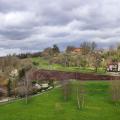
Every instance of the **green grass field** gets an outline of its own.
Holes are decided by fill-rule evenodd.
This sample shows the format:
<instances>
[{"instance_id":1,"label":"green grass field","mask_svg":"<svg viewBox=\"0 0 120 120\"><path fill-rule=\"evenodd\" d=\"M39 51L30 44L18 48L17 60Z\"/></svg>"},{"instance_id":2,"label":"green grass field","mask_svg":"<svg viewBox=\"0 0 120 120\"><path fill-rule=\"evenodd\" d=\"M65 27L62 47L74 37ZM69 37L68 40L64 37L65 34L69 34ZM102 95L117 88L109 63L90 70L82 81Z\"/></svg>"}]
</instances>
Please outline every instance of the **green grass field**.
<instances>
[{"instance_id":1,"label":"green grass field","mask_svg":"<svg viewBox=\"0 0 120 120\"><path fill-rule=\"evenodd\" d=\"M17 102L1 105L0 106L0 120L120 120L120 105L117 106L110 101L108 91L109 87L109 83L104 81L104 82L97 81L95 82L91 81L89 82L85 82L83 83L87 92L86 96L85 97L85 108L81 110L80 111L77 107L76 97L73 95L72 99L71 99L66 102L63 99L60 88L56 88L43 94L42 95L30 98L28 104L27 103L26 105L24 100L20 101L15 101Z\"/></svg>"},{"instance_id":2,"label":"green grass field","mask_svg":"<svg viewBox=\"0 0 120 120\"><path fill-rule=\"evenodd\" d=\"M74 72L90 73L94 73L95 72L94 68L85 67L87 68L79 67L65 67L59 64L50 64L49 66L49 63L46 59L45 61L42 57L38 57L36 58L32 58L32 61L35 62L39 63L39 65L37 67L40 69L55 70L65 71ZM98 68L97 74L106 74L104 69L102 68Z\"/></svg>"}]
</instances>

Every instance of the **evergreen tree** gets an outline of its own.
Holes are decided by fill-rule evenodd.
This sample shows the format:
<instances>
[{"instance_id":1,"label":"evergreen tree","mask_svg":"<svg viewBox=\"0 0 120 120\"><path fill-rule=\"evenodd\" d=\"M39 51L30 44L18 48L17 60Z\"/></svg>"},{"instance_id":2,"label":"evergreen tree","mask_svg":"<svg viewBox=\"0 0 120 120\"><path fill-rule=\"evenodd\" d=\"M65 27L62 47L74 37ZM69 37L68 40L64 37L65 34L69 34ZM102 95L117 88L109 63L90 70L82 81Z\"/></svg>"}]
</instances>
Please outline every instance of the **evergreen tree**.
<instances>
[{"instance_id":1,"label":"evergreen tree","mask_svg":"<svg viewBox=\"0 0 120 120\"><path fill-rule=\"evenodd\" d=\"M7 87L8 93L8 97L12 96L11 95L11 87L12 83L10 79L8 81Z\"/></svg>"},{"instance_id":2,"label":"evergreen tree","mask_svg":"<svg viewBox=\"0 0 120 120\"><path fill-rule=\"evenodd\" d=\"M55 44L53 46L53 53L55 54L60 53L59 47Z\"/></svg>"}]
</instances>

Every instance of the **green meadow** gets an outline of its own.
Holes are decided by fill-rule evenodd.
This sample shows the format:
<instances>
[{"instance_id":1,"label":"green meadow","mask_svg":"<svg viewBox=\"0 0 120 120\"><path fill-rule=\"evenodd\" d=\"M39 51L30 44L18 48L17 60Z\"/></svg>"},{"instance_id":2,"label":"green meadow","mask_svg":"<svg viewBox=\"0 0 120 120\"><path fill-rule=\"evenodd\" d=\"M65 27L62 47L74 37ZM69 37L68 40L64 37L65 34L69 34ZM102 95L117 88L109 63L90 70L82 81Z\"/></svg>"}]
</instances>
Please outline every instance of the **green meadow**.
<instances>
[{"instance_id":1,"label":"green meadow","mask_svg":"<svg viewBox=\"0 0 120 120\"><path fill-rule=\"evenodd\" d=\"M84 82L82 83L86 92L85 97L85 103L84 108L80 109L78 109L77 104L75 88L77 84L77 82L74 82L73 85L73 93L70 99L67 100L69 101L64 101L62 94L61 88L55 88L40 95L29 98L28 103L27 105L25 102L25 100L19 100L12 103L1 104L0 107L0 120L120 120L120 106L119 104L117 105L111 102L110 97L109 91L109 87L110 83L106 81L91 81L87 82Z\"/></svg>"}]
</instances>

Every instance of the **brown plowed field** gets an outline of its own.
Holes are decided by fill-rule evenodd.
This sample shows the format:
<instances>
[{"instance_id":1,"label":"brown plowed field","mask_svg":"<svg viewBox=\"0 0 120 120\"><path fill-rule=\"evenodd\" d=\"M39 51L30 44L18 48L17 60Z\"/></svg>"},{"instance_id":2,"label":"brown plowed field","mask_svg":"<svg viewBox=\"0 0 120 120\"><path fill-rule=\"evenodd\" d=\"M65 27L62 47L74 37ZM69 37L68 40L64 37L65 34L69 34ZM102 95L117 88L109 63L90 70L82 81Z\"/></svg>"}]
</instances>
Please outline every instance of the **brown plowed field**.
<instances>
[{"instance_id":1,"label":"brown plowed field","mask_svg":"<svg viewBox=\"0 0 120 120\"><path fill-rule=\"evenodd\" d=\"M37 71L36 71L33 73L34 79L40 79L45 80L43 79L49 80L47 79L60 80L67 80L71 79L82 80L120 80L120 76L115 76L105 75L101 75L90 73L86 73L72 72L67 72L52 70L39 70Z\"/></svg>"}]
</instances>

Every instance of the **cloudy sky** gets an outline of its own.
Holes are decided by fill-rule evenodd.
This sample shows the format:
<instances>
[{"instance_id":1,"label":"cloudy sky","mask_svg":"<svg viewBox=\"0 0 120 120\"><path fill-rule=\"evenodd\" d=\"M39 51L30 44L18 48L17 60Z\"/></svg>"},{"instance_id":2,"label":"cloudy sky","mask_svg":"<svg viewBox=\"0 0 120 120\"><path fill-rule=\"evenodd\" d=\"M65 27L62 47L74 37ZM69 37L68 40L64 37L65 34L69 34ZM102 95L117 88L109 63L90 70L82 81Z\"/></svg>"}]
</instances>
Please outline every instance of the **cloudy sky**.
<instances>
[{"instance_id":1,"label":"cloudy sky","mask_svg":"<svg viewBox=\"0 0 120 120\"><path fill-rule=\"evenodd\" d=\"M107 47L112 44L120 42L120 0L0 0L0 56L5 55L11 53L17 53L30 51L32 52L41 50L54 44L58 44L62 50L67 45L79 45L83 41L94 41L98 43L102 47Z\"/></svg>"}]
</instances>

